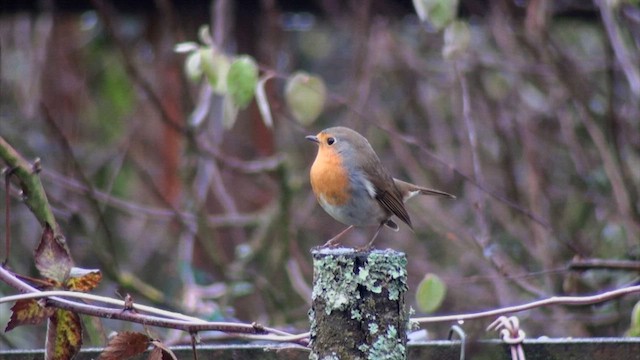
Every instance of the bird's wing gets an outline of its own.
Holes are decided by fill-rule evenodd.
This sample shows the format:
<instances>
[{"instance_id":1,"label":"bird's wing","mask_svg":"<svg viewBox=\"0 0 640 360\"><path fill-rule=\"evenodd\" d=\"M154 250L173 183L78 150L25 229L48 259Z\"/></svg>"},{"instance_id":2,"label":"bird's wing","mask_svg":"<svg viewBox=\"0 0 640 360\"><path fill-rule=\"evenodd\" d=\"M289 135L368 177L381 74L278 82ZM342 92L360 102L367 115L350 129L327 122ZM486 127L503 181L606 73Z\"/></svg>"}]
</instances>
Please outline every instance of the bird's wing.
<instances>
[{"instance_id":1,"label":"bird's wing","mask_svg":"<svg viewBox=\"0 0 640 360\"><path fill-rule=\"evenodd\" d=\"M384 208L390 212L404 222L411 228L412 228L411 220L407 211L402 201L401 195L396 191L392 192L379 189L381 188L376 188L377 192L375 198L380 204Z\"/></svg>"},{"instance_id":2,"label":"bird's wing","mask_svg":"<svg viewBox=\"0 0 640 360\"><path fill-rule=\"evenodd\" d=\"M369 143L365 141L361 146L356 148L357 159L356 164L360 164L360 167L365 176L373 186L374 190L374 194L370 193L387 212L396 216L412 228L411 220L403 202L403 198L402 194L396 185L392 176L385 169L377 155L371 147Z\"/></svg>"},{"instance_id":3,"label":"bird's wing","mask_svg":"<svg viewBox=\"0 0 640 360\"><path fill-rule=\"evenodd\" d=\"M411 220L403 202L402 194L396 186L393 179L382 166L373 166L369 166L365 167L365 172L369 181L370 181L375 190L375 194L374 198L378 201L380 205L390 213L396 216L411 228L412 228Z\"/></svg>"}]
</instances>

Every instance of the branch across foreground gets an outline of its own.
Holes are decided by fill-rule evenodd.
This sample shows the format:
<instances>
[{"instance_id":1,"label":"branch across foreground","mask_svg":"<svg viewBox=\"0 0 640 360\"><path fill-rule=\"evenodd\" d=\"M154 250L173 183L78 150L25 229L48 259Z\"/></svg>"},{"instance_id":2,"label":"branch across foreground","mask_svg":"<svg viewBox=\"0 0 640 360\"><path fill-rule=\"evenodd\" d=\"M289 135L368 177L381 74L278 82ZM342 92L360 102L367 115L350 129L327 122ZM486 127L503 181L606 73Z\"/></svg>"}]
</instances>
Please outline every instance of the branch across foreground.
<instances>
[{"instance_id":1,"label":"branch across foreground","mask_svg":"<svg viewBox=\"0 0 640 360\"><path fill-rule=\"evenodd\" d=\"M64 309L91 316L127 321L140 324L181 330L190 333L196 333L202 331L221 331L240 338L253 340L296 343L300 345L308 345L309 332L294 334L263 326L256 323L252 324L225 322L210 322L182 314L139 304L133 304L131 309L126 309L124 301L116 299L84 293L68 291L41 291L30 286L16 277L4 267L0 267L0 279L11 286L24 293L0 298L0 303L29 299L47 299L47 306ZM410 321L421 324L475 320L492 317L496 317L553 305L583 306L596 304L611 300L628 294L640 293L640 284L621 288L594 295L584 296L556 296L523 304L490 310L481 312L440 316L434 316L411 318ZM89 302L99 302L119 306L119 308L112 308L87 304L67 299L70 298L80 299Z\"/></svg>"}]
</instances>

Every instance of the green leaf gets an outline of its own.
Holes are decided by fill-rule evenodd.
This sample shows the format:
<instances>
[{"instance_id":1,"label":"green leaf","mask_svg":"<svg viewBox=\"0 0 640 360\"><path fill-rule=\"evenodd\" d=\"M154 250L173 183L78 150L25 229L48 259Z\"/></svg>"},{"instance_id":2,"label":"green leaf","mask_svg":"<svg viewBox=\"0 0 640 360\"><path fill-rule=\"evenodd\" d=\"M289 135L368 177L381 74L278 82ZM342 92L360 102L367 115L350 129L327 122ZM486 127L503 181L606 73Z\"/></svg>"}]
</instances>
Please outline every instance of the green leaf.
<instances>
[{"instance_id":1,"label":"green leaf","mask_svg":"<svg viewBox=\"0 0 640 360\"><path fill-rule=\"evenodd\" d=\"M210 29L208 25L204 24L205 25L201 25L198 31L198 37L200 41L204 44L209 46L213 46L214 43L211 34Z\"/></svg>"},{"instance_id":2,"label":"green leaf","mask_svg":"<svg viewBox=\"0 0 640 360\"><path fill-rule=\"evenodd\" d=\"M187 75L188 79L194 82L198 81L202 77L203 73L201 62L202 57L199 51L195 51L190 53L185 60L184 67L185 74Z\"/></svg>"},{"instance_id":3,"label":"green leaf","mask_svg":"<svg viewBox=\"0 0 640 360\"><path fill-rule=\"evenodd\" d=\"M246 108L253 98L258 80L258 67L254 60L250 56L244 55L237 58L231 65L227 74L226 81L228 93L236 106L241 109Z\"/></svg>"},{"instance_id":4,"label":"green leaf","mask_svg":"<svg viewBox=\"0 0 640 360\"><path fill-rule=\"evenodd\" d=\"M441 30L456 18L458 5L458 0L413 0L413 4L417 14L421 21L427 22L436 30Z\"/></svg>"},{"instance_id":5,"label":"green leaf","mask_svg":"<svg viewBox=\"0 0 640 360\"><path fill-rule=\"evenodd\" d=\"M446 294L446 284L436 275L428 272L418 286L416 293L416 303L421 312L430 313L436 311L441 306Z\"/></svg>"},{"instance_id":6,"label":"green leaf","mask_svg":"<svg viewBox=\"0 0 640 360\"><path fill-rule=\"evenodd\" d=\"M230 61L228 57L214 48L210 47L204 47L199 50L200 60L200 66L207 79L216 93L222 95L226 94L227 90L227 77L230 67Z\"/></svg>"},{"instance_id":7,"label":"green leaf","mask_svg":"<svg viewBox=\"0 0 640 360\"><path fill-rule=\"evenodd\" d=\"M630 337L640 337L640 301L638 301L633 308L631 314L631 322L629 330L628 330L626 335Z\"/></svg>"},{"instance_id":8,"label":"green leaf","mask_svg":"<svg viewBox=\"0 0 640 360\"><path fill-rule=\"evenodd\" d=\"M287 80L285 91L285 100L291 112L297 121L306 126L311 124L316 120L323 110L326 99L326 87L322 78L303 72L297 72Z\"/></svg>"},{"instance_id":9,"label":"green leaf","mask_svg":"<svg viewBox=\"0 0 640 360\"><path fill-rule=\"evenodd\" d=\"M237 106L233 101L229 95L225 95L223 99L223 125L225 129L231 129L235 123L239 110Z\"/></svg>"},{"instance_id":10,"label":"green leaf","mask_svg":"<svg viewBox=\"0 0 640 360\"><path fill-rule=\"evenodd\" d=\"M470 43L471 36L468 24L463 21L454 21L445 28L444 35L443 57L448 60L458 58L466 52Z\"/></svg>"},{"instance_id":11,"label":"green leaf","mask_svg":"<svg viewBox=\"0 0 640 360\"><path fill-rule=\"evenodd\" d=\"M190 53L195 51L199 49L199 45L193 42L181 42L183 43L179 43L174 46L174 52L179 53Z\"/></svg>"}]
</instances>

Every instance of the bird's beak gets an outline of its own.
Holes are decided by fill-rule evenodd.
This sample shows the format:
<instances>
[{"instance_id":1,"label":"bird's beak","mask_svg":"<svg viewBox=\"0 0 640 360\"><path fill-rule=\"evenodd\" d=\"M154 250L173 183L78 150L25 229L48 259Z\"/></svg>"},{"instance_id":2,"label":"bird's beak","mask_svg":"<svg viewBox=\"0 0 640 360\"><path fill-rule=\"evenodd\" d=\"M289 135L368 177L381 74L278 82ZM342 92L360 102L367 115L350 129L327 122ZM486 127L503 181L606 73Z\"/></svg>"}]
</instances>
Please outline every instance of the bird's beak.
<instances>
[{"instance_id":1,"label":"bird's beak","mask_svg":"<svg viewBox=\"0 0 640 360\"><path fill-rule=\"evenodd\" d=\"M311 135L307 136L304 138L306 139L313 142L320 143L320 141L317 136Z\"/></svg>"}]
</instances>

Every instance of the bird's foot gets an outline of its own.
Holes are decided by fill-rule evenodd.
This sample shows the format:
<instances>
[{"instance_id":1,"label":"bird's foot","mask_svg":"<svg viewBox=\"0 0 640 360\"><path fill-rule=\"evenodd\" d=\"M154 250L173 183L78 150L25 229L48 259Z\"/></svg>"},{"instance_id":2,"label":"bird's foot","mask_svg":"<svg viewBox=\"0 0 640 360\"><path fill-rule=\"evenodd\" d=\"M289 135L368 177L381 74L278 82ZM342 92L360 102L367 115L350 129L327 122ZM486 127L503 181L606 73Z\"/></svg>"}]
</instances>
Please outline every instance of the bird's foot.
<instances>
[{"instance_id":1,"label":"bird's foot","mask_svg":"<svg viewBox=\"0 0 640 360\"><path fill-rule=\"evenodd\" d=\"M337 247L341 245L339 241L340 238L345 234L351 230L354 226L353 225L348 227L344 230L332 238L330 239L323 245L319 248L333 248Z\"/></svg>"},{"instance_id":2,"label":"bird's foot","mask_svg":"<svg viewBox=\"0 0 640 360\"><path fill-rule=\"evenodd\" d=\"M319 247L322 248L335 248L341 245L340 244L340 243L336 237L334 237L321 246Z\"/></svg>"}]
</instances>

